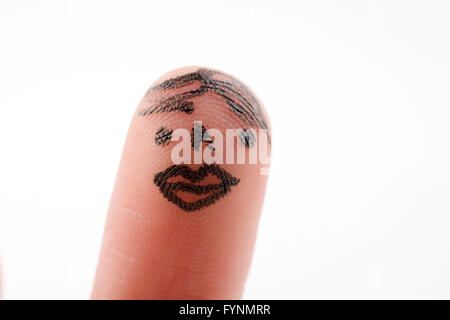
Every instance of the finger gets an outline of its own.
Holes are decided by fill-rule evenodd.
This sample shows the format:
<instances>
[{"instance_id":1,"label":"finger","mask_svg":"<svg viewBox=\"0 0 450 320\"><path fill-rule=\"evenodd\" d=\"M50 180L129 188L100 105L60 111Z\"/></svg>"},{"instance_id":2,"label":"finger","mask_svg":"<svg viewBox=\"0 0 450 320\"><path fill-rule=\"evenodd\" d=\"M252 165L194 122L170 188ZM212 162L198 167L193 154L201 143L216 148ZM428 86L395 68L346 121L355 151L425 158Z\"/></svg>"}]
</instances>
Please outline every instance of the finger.
<instances>
[{"instance_id":1,"label":"finger","mask_svg":"<svg viewBox=\"0 0 450 320\"><path fill-rule=\"evenodd\" d=\"M250 264L256 236L257 227L262 207L267 177L267 159L262 159L270 147L270 136L267 116L261 104L248 88L235 78L214 70L195 67L189 67L170 72L157 81L149 90L139 105L130 127L110 204L92 297L96 299L236 299L241 297ZM237 129L236 138L228 139L226 129ZM236 163L239 159L242 149L247 157L244 164ZM206 156L201 163L192 163L199 154ZM257 164L248 163L253 159L258 154ZM224 142L220 146L220 132ZM219 161L221 150L223 161ZM182 159L185 163L178 163Z\"/></svg>"}]
</instances>

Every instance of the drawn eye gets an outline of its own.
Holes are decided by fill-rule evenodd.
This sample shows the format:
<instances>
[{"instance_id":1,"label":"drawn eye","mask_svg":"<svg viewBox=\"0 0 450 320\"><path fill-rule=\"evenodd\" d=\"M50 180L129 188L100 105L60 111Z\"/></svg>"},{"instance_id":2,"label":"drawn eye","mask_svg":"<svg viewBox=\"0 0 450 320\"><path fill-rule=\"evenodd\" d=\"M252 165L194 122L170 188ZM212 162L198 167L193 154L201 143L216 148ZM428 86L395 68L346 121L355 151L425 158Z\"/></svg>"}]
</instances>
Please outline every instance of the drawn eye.
<instances>
[{"instance_id":1,"label":"drawn eye","mask_svg":"<svg viewBox=\"0 0 450 320\"><path fill-rule=\"evenodd\" d=\"M155 142L157 145L164 146L170 143L170 141L172 137L173 130L167 129L166 128L162 126L156 132L155 138Z\"/></svg>"},{"instance_id":2,"label":"drawn eye","mask_svg":"<svg viewBox=\"0 0 450 320\"><path fill-rule=\"evenodd\" d=\"M246 129L242 131L239 137L240 139L240 141L245 147L250 148L255 144L256 140L255 133L254 135L254 130L248 129Z\"/></svg>"}]
</instances>

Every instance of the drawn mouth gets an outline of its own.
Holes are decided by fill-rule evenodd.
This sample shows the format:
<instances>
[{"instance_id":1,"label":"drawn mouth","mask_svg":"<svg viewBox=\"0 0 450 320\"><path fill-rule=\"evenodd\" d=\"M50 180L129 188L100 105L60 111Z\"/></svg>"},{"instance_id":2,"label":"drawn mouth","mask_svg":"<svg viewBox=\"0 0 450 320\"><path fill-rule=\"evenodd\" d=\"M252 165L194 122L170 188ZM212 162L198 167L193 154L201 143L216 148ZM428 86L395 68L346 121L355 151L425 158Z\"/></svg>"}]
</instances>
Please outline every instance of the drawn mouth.
<instances>
[{"instance_id":1,"label":"drawn mouth","mask_svg":"<svg viewBox=\"0 0 450 320\"><path fill-rule=\"evenodd\" d=\"M155 174L153 181L167 200L173 203L183 210L189 212L197 210L210 205L222 198L230 191L232 186L236 186L240 180L234 177L216 164L209 165L205 164L196 170L193 170L185 165L173 165L165 170ZM188 202L179 197L179 193L189 193L198 196L205 196L195 201ZM206 178L210 174L220 179L218 184L197 184ZM177 176L190 181L191 183L183 181L176 181ZM172 182L168 182L169 178L176 179Z\"/></svg>"}]
</instances>

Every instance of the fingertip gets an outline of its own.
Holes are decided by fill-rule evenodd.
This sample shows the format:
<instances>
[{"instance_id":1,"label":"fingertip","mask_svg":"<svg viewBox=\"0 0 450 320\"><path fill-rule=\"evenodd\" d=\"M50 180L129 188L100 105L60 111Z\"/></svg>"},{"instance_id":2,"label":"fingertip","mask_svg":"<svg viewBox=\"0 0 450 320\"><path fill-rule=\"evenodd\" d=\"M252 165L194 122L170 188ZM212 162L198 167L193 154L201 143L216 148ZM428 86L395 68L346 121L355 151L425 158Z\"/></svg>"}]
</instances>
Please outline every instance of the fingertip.
<instances>
[{"instance_id":1,"label":"fingertip","mask_svg":"<svg viewBox=\"0 0 450 320\"><path fill-rule=\"evenodd\" d=\"M270 157L270 126L265 109L254 93L238 79L218 70L200 67L186 67L171 71L156 81L147 92L138 107L130 127L111 201L93 294L93 298L186 299L233 299L240 298L249 268L265 191L267 176L260 169L269 167L268 161L259 162L262 148L260 137L265 137L267 153Z\"/></svg>"}]
</instances>

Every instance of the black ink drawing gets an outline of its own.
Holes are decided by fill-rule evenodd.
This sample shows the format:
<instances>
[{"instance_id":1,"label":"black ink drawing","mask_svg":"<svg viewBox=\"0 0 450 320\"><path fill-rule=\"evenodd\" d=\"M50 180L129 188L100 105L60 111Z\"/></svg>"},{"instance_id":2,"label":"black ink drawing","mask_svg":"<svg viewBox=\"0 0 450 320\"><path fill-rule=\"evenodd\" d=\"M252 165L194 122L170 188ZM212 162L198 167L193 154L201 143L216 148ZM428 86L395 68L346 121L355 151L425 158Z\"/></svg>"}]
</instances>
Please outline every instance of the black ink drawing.
<instances>
[{"instance_id":1,"label":"black ink drawing","mask_svg":"<svg viewBox=\"0 0 450 320\"><path fill-rule=\"evenodd\" d=\"M208 147L212 150L214 150L212 137L209 135L206 129L203 125L201 127L198 122L194 122L194 126L191 130L191 143L194 150L199 151L203 142L206 142Z\"/></svg>"},{"instance_id":2,"label":"black ink drawing","mask_svg":"<svg viewBox=\"0 0 450 320\"><path fill-rule=\"evenodd\" d=\"M260 105L256 98L245 85L235 78L218 71L202 68L197 71L164 81L161 83L153 86L149 89L149 93L173 89L180 88L199 82L200 86L196 89L167 97L159 97L155 98L150 102L150 106L140 111L139 114L143 116L155 113L179 111L191 114L194 110L194 103L190 99L203 95L209 92L219 95L228 105L230 110L240 118L248 128L255 128L268 129L267 123L265 119ZM214 78L215 74L228 79L227 81Z\"/></svg>"},{"instance_id":3,"label":"black ink drawing","mask_svg":"<svg viewBox=\"0 0 450 320\"><path fill-rule=\"evenodd\" d=\"M173 130L166 129L165 127L160 127L156 132L155 139L155 143L158 145L164 146L168 144L169 143L172 136Z\"/></svg>"},{"instance_id":4,"label":"black ink drawing","mask_svg":"<svg viewBox=\"0 0 450 320\"><path fill-rule=\"evenodd\" d=\"M183 112L191 115L195 110L195 98L209 93L217 95L226 102L225 106L242 121L245 128L239 138L240 142L249 148L255 144L256 138L251 128L267 129L268 140L270 144L270 135L268 131L268 126L259 103L256 98L245 85L233 77L222 72L201 68L196 71L166 80L149 88L148 94L165 92L174 89L190 86L185 92L169 95L158 95L150 100L149 106L139 111L139 115L146 116L157 113L174 112ZM173 165L155 175L154 182L166 199L185 211L191 212L211 205L226 195L233 186L237 186L240 180L234 177L216 164L209 165L205 164L195 171L185 165ZM212 137L208 135L207 129L203 126L192 127L192 147L196 150L201 149L202 142L206 142L209 148L214 150ZM156 131L155 141L157 145L165 146L169 143L172 136L172 131L162 127ZM187 203L176 194L180 191L186 192L206 197ZM209 174L215 176L221 181L216 184L198 185ZM184 181L168 182L170 177L181 177L190 181L190 183Z\"/></svg>"},{"instance_id":5,"label":"black ink drawing","mask_svg":"<svg viewBox=\"0 0 450 320\"><path fill-rule=\"evenodd\" d=\"M185 165L173 165L163 171L156 174L153 181L167 200L173 203L183 210L188 212L197 210L210 205L226 195L230 190L232 186L236 186L240 181L214 163L210 165L205 164L197 170L193 170ZM192 193L196 195L205 195L205 198L191 202L186 202L176 195L178 191L182 191ZM216 184L199 185L194 183L201 182L209 174L215 176L221 181ZM183 181L167 182L170 177L181 177L190 181L189 183Z\"/></svg>"}]
</instances>

